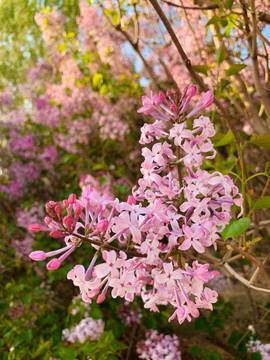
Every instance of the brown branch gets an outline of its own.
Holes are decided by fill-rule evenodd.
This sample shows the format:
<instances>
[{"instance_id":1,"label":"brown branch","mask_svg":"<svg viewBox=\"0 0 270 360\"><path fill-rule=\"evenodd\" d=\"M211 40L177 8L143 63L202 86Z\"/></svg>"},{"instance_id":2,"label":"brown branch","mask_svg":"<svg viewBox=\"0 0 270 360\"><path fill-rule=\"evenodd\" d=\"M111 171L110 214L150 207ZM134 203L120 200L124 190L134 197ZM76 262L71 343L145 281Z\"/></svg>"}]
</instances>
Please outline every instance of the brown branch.
<instances>
[{"instance_id":1,"label":"brown branch","mask_svg":"<svg viewBox=\"0 0 270 360\"><path fill-rule=\"evenodd\" d=\"M263 134L268 130L262 119L258 116L258 112L255 104L251 96L248 92L247 87L240 74L236 74L231 76L232 83L237 90L240 98L243 104L247 114L249 120L251 125L255 131L259 134ZM211 24L210 29L212 33L213 38L213 42L217 50L221 44L221 40L222 35L220 33L219 29L218 24ZM224 62L227 69L231 67L235 63L231 59L228 51L226 51L226 56ZM214 11L208 11L208 18L211 19L215 15L216 15Z\"/></svg>"},{"instance_id":2,"label":"brown branch","mask_svg":"<svg viewBox=\"0 0 270 360\"><path fill-rule=\"evenodd\" d=\"M255 286L251 284L249 284L249 281L236 272L228 263L224 264L224 268L233 276L243 284L247 286L247 287L257 291L265 292L266 293L270 293L270 289L263 288Z\"/></svg>"},{"instance_id":3,"label":"brown branch","mask_svg":"<svg viewBox=\"0 0 270 360\"><path fill-rule=\"evenodd\" d=\"M194 69L189 58L188 58L179 41L171 25L163 11L157 1L158 0L149 0L167 30L171 37L173 42L176 47L178 52L191 76L198 85L202 91L208 91L208 88L199 75ZM224 118L228 127L233 133L237 142L239 143L239 139L238 135L231 122L230 116L228 114L221 103L215 97L214 102L216 106L217 106Z\"/></svg>"},{"instance_id":4,"label":"brown branch","mask_svg":"<svg viewBox=\"0 0 270 360\"><path fill-rule=\"evenodd\" d=\"M260 79L258 60L257 51L257 21L255 7L255 1L251 0L251 6L252 28L252 33L250 30L246 4L245 4L244 0L240 0L241 5L243 10L243 14L246 32L247 34L247 39L249 46L249 51L251 56L252 62L252 69L254 84L257 92L262 103L264 107L265 112L267 116L267 121L270 126L270 98L266 91L262 85Z\"/></svg>"},{"instance_id":5,"label":"brown branch","mask_svg":"<svg viewBox=\"0 0 270 360\"><path fill-rule=\"evenodd\" d=\"M265 13L259 13L258 16L258 20L264 22L268 24L270 24L270 15Z\"/></svg>"},{"instance_id":6,"label":"brown branch","mask_svg":"<svg viewBox=\"0 0 270 360\"><path fill-rule=\"evenodd\" d=\"M165 3L171 6L187 10L201 10L201 11L205 10L216 9L220 7L216 4L211 5L202 7L190 6L179 5L172 2L165 0L161 0Z\"/></svg>"}]
</instances>

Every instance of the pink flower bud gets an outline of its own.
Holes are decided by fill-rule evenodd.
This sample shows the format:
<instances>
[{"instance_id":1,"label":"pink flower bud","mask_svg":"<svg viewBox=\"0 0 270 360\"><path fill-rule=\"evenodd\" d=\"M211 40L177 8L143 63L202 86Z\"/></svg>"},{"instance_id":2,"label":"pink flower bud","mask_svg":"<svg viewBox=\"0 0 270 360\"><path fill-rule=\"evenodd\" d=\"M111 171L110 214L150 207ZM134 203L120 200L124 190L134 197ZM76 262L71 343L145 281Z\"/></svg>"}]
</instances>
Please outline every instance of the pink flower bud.
<instances>
[{"instance_id":1,"label":"pink flower bud","mask_svg":"<svg viewBox=\"0 0 270 360\"><path fill-rule=\"evenodd\" d=\"M82 209L81 205L80 205L77 203L73 204L73 206L74 214L78 216L82 213Z\"/></svg>"},{"instance_id":2,"label":"pink flower bud","mask_svg":"<svg viewBox=\"0 0 270 360\"><path fill-rule=\"evenodd\" d=\"M64 199L66 200L63 200L63 205L66 209L69 205L69 204L68 200Z\"/></svg>"},{"instance_id":3,"label":"pink flower bud","mask_svg":"<svg viewBox=\"0 0 270 360\"><path fill-rule=\"evenodd\" d=\"M62 208L60 204L57 204L55 207L55 211L60 219L62 216Z\"/></svg>"},{"instance_id":4,"label":"pink flower bud","mask_svg":"<svg viewBox=\"0 0 270 360\"><path fill-rule=\"evenodd\" d=\"M70 204L74 204L76 201L76 195L74 194L70 194L68 198L69 205Z\"/></svg>"},{"instance_id":5,"label":"pink flower bud","mask_svg":"<svg viewBox=\"0 0 270 360\"><path fill-rule=\"evenodd\" d=\"M186 95L186 96L191 98L192 97L196 94L197 88L195 85L190 85L187 90Z\"/></svg>"},{"instance_id":6,"label":"pink flower bud","mask_svg":"<svg viewBox=\"0 0 270 360\"><path fill-rule=\"evenodd\" d=\"M104 294L100 294L97 298L96 303L98 304L102 303L105 299L105 295Z\"/></svg>"},{"instance_id":7,"label":"pink flower bud","mask_svg":"<svg viewBox=\"0 0 270 360\"><path fill-rule=\"evenodd\" d=\"M57 230L52 230L54 231L50 232L50 236L53 238L58 238L64 235L59 231Z\"/></svg>"},{"instance_id":8,"label":"pink flower bud","mask_svg":"<svg viewBox=\"0 0 270 360\"><path fill-rule=\"evenodd\" d=\"M53 221L50 217L46 216L44 219L44 221L47 225L51 224L52 220Z\"/></svg>"},{"instance_id":9,"label":"pink flower bud","mask_svg":"<svg viewBox=\"0 0 270 360\"><path fill-rule=\"evenodd\" d=\"M66 226L71 226L73 223L73 219L71 215L68 215L64 217L63 222Z\"/></svg>"},{"instance_id":10,"label":"pink flower bud","mask_svg":"<svg viewBox=\"0 0 270 360\"><path fill-rule=\"evenodd\" d=\"M46 259L46 253L42 251L33 251L35 252L31 252L29 255L30 258L35 261L42 261Z\"/></svg>"},{"instance_id":11,"label":"pink flower bud","mask_svg":"<svg viewBox=\"0 0 270 360\"><path fill-rule=\"evenodd\" d=\"M96 231L99 233L106 231L108 227L108 220L106 219L102 219L104 220L99 221L96 226Z\"/></svg>"},{"instance_id":12,"label":"pink flower bud","mask_svg":"<svg viewBox=\"0 0 270 360\"><path fill-rule=\"evenodd\" d=\"M173 103L170 107L171 110L176 113L177 111L177 106L174 104Z\"/></svg>"},{"instance_id":13,"label":"pink flower bud","mask_svg":"<svg viewBox=\"0 0 270 360\"><path fill-rule=\"evenodd\" d=\"M164 93L160 91L159 93L159 97L162 102L166 99L166 97Z\"/></svg>"},{"instance_id":14,"label":"pink flower bud","mask_svg":"<svg viewBox=\"0 0 270 360\"><path fill-rule=\"evenodd\" d=\"M157 105L158 105L162 104L162 100L160 99L161 98L155 95L153 98L153 102Z\"/></svg>"},{"instance_id":15,"label":"pink flower bud","mask_svg":"<svg viewBox=\"0 0 270 360\"><path fill-rule=\"evenodd\" d=\"M93 289L92 291L91 289L90 296L91 298L96 297L98 295L99 291L99 289Z\"/></svg>"},{"instance_id":16,"label":"pink flower bud","mask_svg":"<svg viewBox=\"0 0 270 360\"><path fill-rule=\"evenodd\" d=\"M131 196L128 196L127 204L128 203L130 205L135 205L136 204L136 200L135 197Z\"/></svg>"},{"instance_id":17,"label":"pink flower bud","mask_svg":"<svg viewBox=\"0 0 270 360\"><path fill-rule=\"evenodd\" d=\"M54 270L59 268L61 264L61 261L58 259L57 258L50 260L47 264L47 266L46 266L48 270Z\"/></svg>"},{"instance_id":18,"label":"pink flower bud","mask_svg":"<svg viewBox=\"0 0 270 360\"><path fill-rule=\"evenodd\" d=\"M41 230L41 226L38 224L33 224L29 225L29 231L35 232L39 232Z\"/></svg>"}]
</instances>

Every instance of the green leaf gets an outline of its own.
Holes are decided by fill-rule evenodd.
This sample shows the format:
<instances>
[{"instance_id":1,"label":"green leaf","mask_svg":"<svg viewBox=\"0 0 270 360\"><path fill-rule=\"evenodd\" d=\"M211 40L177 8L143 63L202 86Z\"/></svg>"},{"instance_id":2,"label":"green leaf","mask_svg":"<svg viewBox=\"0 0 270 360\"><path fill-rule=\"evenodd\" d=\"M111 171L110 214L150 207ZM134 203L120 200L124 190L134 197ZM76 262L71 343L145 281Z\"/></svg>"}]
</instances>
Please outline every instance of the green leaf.
<instances>
[{"instance_id":1,"label":"green leaf","mask_svg":"<svg viewBox=\"0 0 270 360\"><path fill-rule=\"evenodd\" d=\"M226 50L224 42L222 41L217 51L216 58L216 63L219 65L224 61L226 53Z\"/></svg>"},{"instance_id":2,"label":"green leaf","mask_svg":"<svg viewBox=\"0 0 270 360\"><path fill-rule=\"evenodd\" d=\"M251 137L250 143L251 143L255 145L260 146L265 148L270 149L270 134L267 134L263 135L255 135Z\"/></svg>"},{"instance_id":3,"label":"green leaf","mask_svg":"<svg viewBox=\"0 0 270 360\"><path fill-rule=\"evenodd\" d=\"M15 339L12 345L13 345L14 349L15 348L23 342L25 341L25 333L22 333L18 335Z\"/></svg>"},{"instance_id":4,"label":"green leaf","mask_svg":"<svg viewBox=\"0 0 270 360\"><path fill-rule=\"evenodd\" d=\"M227 8L231 10L234 0L226 0L226 2Z\"/></svg>"},{"instance_id":5,"label":"green leaf","mask_svg":"<svg viewBox=\"0 0 270 360\"><path fill-rule=\"evenodd\" d=\"M262 357L260 353L259 352L255 352L251 354L251 360L262 360Z\"/></svg>"},{"instance_id":6,"label":"green leaf","mask_svg":"<svg viewBox=\"0 0 270 360\"><path fill-rule=\"evenodd\" d=\"M31 304L32 298L32 294L30 293L26 294L22 297L22 300L24 305L28 305Z\"/></svg>"},{"instance_id":7,"label":"green leaf","mask_svg":"<svg viewBox=\"0 0 270 360\"><path fill-rule=\"evenodd\" d=\"M238 220L229 221L231 222L229 223L221 233L221 234L225 240L231 237L240 235L242 233L249 227L250 223L250 219L248 218L242 218Z\"/></svg>"},{"instance_id":8,"label":"green leaf","mask_svg":"<svg viewBox=\"0 0 270 360\"><path fill-rule=\"evenodd\" d=\"M109 344L112 346L113 350L123 350L127 349L127 346L123 343L119 341L115 340L114 340Z\"/></svg>"},{"instance_id":9,"label":"green leaf","mask_svg":"<svg viewBox=\"0 0 270 360\"><path fill-rule=\"evenodd\" d=\"M25 334L25 336L26 340L30 343L32 341L33 335L32 330L30 329L28 329Z\"/></svg>"},{"instance_id":10,"label":"green leaf","mask_svg":"<svg viewBox=\"0 0 270 360\"><path fill-rule=\"evenodd\" d=\"M204 358L204 360L222 360L220 356L217 352L213 351L209 352Z\"/></svg>"},{"instance_id":11,"label":"green leaf","mask_svg":"<svg viewBox=\"0 0 270 360\"><path fill-rule=\"evenodd\" d=\"M100 89L100 95L103 96L108 92L108 86L105 84L103 84Z\"/></svg>"},{"instance_id":12,"label":"green leaf","mask_svg":"<svg viewBox=\"0 0 270 360\"><path fill-rule=\"evenodd\" d=\"M192 355L201 357L202 355L202 351L201 347L197 346L193 346L188 352Z\"/></svg>"},{"instance_id":13,"label":"green leaf","mask_svg":"<svg viewBox=\"0 0 270 360\"><path fill-rule=\"evenodd\" d=\"M222 20L221 18L217 16L213 16L207 23L206 26L208 26L212 24L215 24L221 21Z\"/></svg>"},{"instance_id":14,"label":"green leaf","mask_svg":"<svg viewBox=\"0 0 270 360\"><path fill-rule=\"evenodd\" d=\"M71 348L60 348L58 352L61 358L67 360L75 360L77 355L77 351L75 349Z\"/></svg>"},{"instance_id":15,"label":"green leaf","mask_svg":"<svg viewBox=\"0 0 270 360\"><path fill-rule=\"evenodd\" d=\"M270 208L270 196L264 196L266 197L262 197L258 199L255 203L253 208L256 209Z\"/></svg>"},{"instance_id":16,"label":"green leaf","mask_svg":"<svg viewBox=\"0 0 270 360\"><path fill-rule=\"evenodd\" d=\"M233 65L229 67L230 68L226 70L226 74L227 76L231 76L234 75L242 70L248 66L244 64L233 64Z\"/></svg>"},{"instance_id":17,"label":"green leaf","mask_svg":"<svg viewBox=\"0 0 270 360\"><path fill-rule=\"evenodd\" d=\"M234 136L231 130L228 130L228 131L221 140L218 141L215 145L215 147L223 146L228 144L235 140Z\"/></svg>"},{"instance_id":18,"label":"green leaf","mask_svg":"<svg viewBox=\"0 0 270 360\"><path fill-rule=\"evenodd\" d=\"M58 51L62 52L67 49L67 44L65 43L60 43L62 44L58 45L57 50L58 48Z\"/></svg>"},{"instance_id":19,"label":"green leaf","mask_svg":"<svg viewBox=\"0 0 270 360\"><path fill-rule=\"evenodd\" d=\"M241 334L237 331L233 331L229 339L228 340L228 344L231 345L235 345L240 338L241 338Z\"/></svg>"},{"instance_id":20,"label":"green leaf","mask_svg":"<svg viewBox=\"0 0 270 360\"><path fill-rule=\"evenodd\" d=\"M100 85L101 85L101 84L103 80L103 75L101 73L97 73L93 76L92 81L94 86L96 87Z\"/></svg>"},{"instance_id":21,"label":"green leaf","mask_svg":"<svg viewBox=\"0 0 270 360\"><path fill-rule=\"evenodd\" d=\"M209 67L206 65L194 65L193 68L194 68L196 72L201 73L207 75L208 73Z\"/></svg>"}]
</instances>

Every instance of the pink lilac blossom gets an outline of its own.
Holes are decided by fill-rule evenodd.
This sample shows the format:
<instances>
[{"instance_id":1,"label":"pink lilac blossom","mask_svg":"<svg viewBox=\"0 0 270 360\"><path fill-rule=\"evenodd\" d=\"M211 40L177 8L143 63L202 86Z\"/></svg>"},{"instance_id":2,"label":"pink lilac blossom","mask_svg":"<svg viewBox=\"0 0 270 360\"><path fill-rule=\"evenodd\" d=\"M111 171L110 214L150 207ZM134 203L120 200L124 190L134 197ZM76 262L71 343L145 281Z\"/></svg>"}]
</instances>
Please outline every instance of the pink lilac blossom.
<instances>
[{"instance_id":1,"label":"pink lilac blossom","mask_svg":"<svg viewBox=\"0 0 270 360\"><path fill-rule=\"evenodd\" d=\"M95 320L90 317L84 319L77 325L70 330L66 329L65 328L62 332L62 337L63 341L67 341L68 342L73 343L77 341L81 343L82 343L87 339L91 341L97 341L102 333L104 332L104 323L101 319Z\"/></svg>"},{"instance_id":2,"label":"pink lilac blossom","mask_svg":"<svg viewBox=\"0 0 270 360\"><path fill-rule=\"evenodd\" d=\"M24 239L25 240L12 240L11 243L11 248L12 246L15 250L16 255L20 258L24 259L24 261L29 260L28 256L31 251L32 251L33 247L34 240L33 235L28 233Z\"/></svg>"},{"instance_id":3,"label":"pink lilac blossom","mask_svg":"<svg viewBox=\"0 0 270 360\"><path fill-rule=\"evenodd\" d=\"M132 309L129 302L125 301L125 303L120 305L119 309L118 316L121 320L122 323L129 327L133 326L135 324L139 324L141 323L142 313L140 308L136 307L136 311Z\"/></svg>"},{"instance_id":4,"label":"pink lilac blossom","mask_svg":"<svg viewBox=\"0 0 270 360\"><path fill-rule=\"evenodd\" d=\"M7 88L5 88L4 91L0 92L0 106L2 106L9 107L13 105L12 96L13 94L11 89Z\"/></svg>"},{"instance_id":5,"label":"pink lilac blossom","mask_svg":"<svg viewBox=\"0 0 270 360\"><path fill-rule=\"evenodd\" d=\"M162 92L157 96L151 95L151 99L143 97L143 107L138 110L160 119L148 127L143 126L141 144L145 138L148 145L155 139L160 140L151 147L143 147L142 154L145 159L141 166L142 177L138 182L138 187L133 187L133 194L124 202L99 194L90 187L85 187L79 200L74 193L63 201L63 206L53 200L46 204L46 210L48 215L45 219L46 226L32 224L29 228L32 232L47 231L54 238L64 237L65 247L54 251L35 251L30 254L30 258L35 261L42 261L50 257L54 258L47 263L47 270L54 270L83 243L90 243L95 254L90 256L88 269L79 263L66 275L80 290L82 299L88 303L92 303L92 298L97 297L97 303L103 302L109 290L113 298L120 297L132 303L135 295L141 296L145 307L153 311L159 311L159 305L172 305L175 309L168 321L176 318L180 324L187 320L198 317L200 308L212 310L218 296L217 292L204 285L220 273L216 271L209 271L209 264L200 265L196 260L190 265L185 258L185 252L191 249L203 254L205 247L213 246L216 250L216 240L231 218L230 210L233 205L242 207L242 198L237 188L229 177L218 172L209 173L200 167L204 158L211 158L216 155L210 138L216 133L209 118L202 116L192 121L190 126L185 120L213 103L213 95L207 92L197 106L186 116L186 112L190 99L196 94L196 87L192 85L184 91L181 98L177 92L166 97Z\"/></svg>"},{"instance_id":6,"label":"pink lilac blossom","mask_svg":"<svg viewBox=\"0 0 270 360\"><path fill-rule=\"evenodd\" d=\"M139 359L154 360L181 360L181 353L179 349L180 344L177 336L175 335L172 336L168 335L160 334L155 330L149 330L145 335L146 340L143 340L137 343L136 346L137 353L139 354Z\"/></svg>"},{"instance_id":7,"label":"pink lilac blossom","mask_svg":"<svg viewBox=\"0 0 270 360\"><path fill-rule=\"evenodd\" d=\"M24 136L19 135L19 133L15 130L10 130L9 135L10 139L7 144L8 148L12 151L14 155L23 157L22 158L22 159L27 160L33 159L35 156L35 152L37 151L37 147L35 145L33 136L29 134Z\"/></svg>"},{"instance_id":8,"label":"pink lilac blossom","mask_svg":"<svg viewBox=\"0 0 270 360\"><path fill-rule=\"evenodd\" d=\"M269 360L270 358L270 344L264 344L259 340L252 340L254 339L250 340L248 344L248 348L250 353L258 352L261 355L262 359L263 360Z\"/></svg>"},{"instance_id":9,"label":"pink lilac blossom","mask_svg":"<svg viewBox=\"0 0 270 360\"><path fill-rule=\"evenodd\" d=\"M93 175L89 174L82 174L80 177L80 182L79 184L82 190L84 190L88 187L90 187L99 195L106 194L110 197L112 198L113 196L112 181L110 175L106 173L99 173L99 176L97 173L95 177ZM99 182L98 177L99 177L102 176L103 180L102 184Z\"/></svg>"}]
</instances>

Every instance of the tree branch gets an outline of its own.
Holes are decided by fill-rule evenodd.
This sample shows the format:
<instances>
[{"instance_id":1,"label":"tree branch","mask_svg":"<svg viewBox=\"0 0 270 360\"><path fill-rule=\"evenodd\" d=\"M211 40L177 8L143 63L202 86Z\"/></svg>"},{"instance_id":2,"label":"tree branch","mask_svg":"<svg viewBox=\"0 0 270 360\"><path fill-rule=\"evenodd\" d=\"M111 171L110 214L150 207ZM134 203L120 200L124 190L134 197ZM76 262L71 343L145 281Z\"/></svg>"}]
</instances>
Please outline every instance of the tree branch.
<instances>
[{"instance_id":1,"label":"tree branch","mask_svg":"<svg viewBox=\"0 0 270 360\"><path fill-rule=\"evenodd\" d=\"M205 92L209 90L205 83L204 83L202 79L194 69L189 58L188 58L179 41L171 25L163 11L157 1L158 0L149 0L167 30L171 37L173 42L177 48L178 52L191 76L196 83L197 83L201 90ZM230 116L228 114L221 103L215 97L214 102L216 106L217 106L224 118L228 127L233 133L237 142L239 142L239 137L231 122Z\"/></svg>"}]
</instances>

